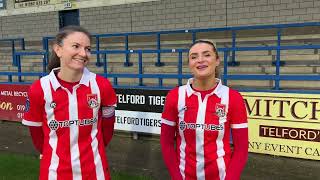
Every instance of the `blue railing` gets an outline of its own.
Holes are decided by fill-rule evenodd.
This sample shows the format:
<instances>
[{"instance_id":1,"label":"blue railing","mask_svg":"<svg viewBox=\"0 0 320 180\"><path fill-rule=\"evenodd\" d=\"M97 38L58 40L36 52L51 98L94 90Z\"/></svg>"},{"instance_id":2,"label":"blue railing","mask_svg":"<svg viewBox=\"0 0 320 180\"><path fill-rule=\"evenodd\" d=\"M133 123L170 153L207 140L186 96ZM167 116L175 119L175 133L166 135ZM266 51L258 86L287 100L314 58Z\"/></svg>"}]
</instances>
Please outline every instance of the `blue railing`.
<instances>
[{"instance_id":1,"label":"blue railing","mask_svg":"<svg viewBox=\"0 0 320 180\"><path fill-rule=\"evenodd\" d=\"M161 39L162 35L186 34L191 35L190 43L194 42L199 34L203 32L221 32L226 31L231 32L230 47L218 48L218 51L223 52L224 67L224 73L221 77L226 85L229 80L271 80L275 82L273 88L268 91L281 91L280 82L282 80L286 80L309 81L320 80L320 76L316 75L281 75L280 72L281 67L285 62L280 59L282 50L315 49L320 49L320 45L315 44L301 45L282 45L282 32L285 28L308 27L320 27L320 22L314 22L312 23L280 24L274 25L245 26L237 27L214 28L166 31L152 32L121 33L111 34L97 34L92 36L95 38L96 48L92 53L96 55L97 59L96 65L103 66L104 70L103 76L113 78L113 82L116 87L121 87L118 83L118 78L138 78L139 82L137 86L131 86L129 87L141 88L145 88L143 81L144 78L158 78L158 84L155 88L161 89L172 88L163 86L163 79L178 79L178 84L181 85L183 79L188 78L192 75L186 74L182 74L182 53L188 52L188 49L166 49L162 48ZM274 63L276 70L275 75L244 75L228 74L228 66L235 66L240 64L236 60L236 52L243 51L267 51L275 50L276 54ZM176 74L144 74L142 70L142 65L143 63L142 54L153 53L157 55L155 66L162 66L165 64L161 60L161 55L167 53L177 53L178 55L177 63L178 73ZM257 30L260 29L272 29L276 32L274 36L276 45L263 46L239 47L237 45L237 32L245 30ZM106 56L110 54L121 54L125 55L124 66L129 66L133 64L130 61L130 54L138 54L138 74L118 73L111 73L107 72L108 60ZM138 49L134 50L129 48L129 36L156 36L155 49L143 50ZM43 37L43 52L32 52L35 54L24 52L15 52L16 56L15 57L18 61L18 65L19 67L21 62L20 57L23 56L34 55L38 53L43 55L43 72L46 72L45 68L47 64L49 55L49 40L53 39L53 37ZM101 49L100 39L106 37L123 37L124 41L124 47L120 50L113 50ZM20 69L18 67L18 73L22 73Z\"/></svg>"},{"instance_id":2,"label":"blue railing","mask_svg":"<svg viewBox=\"0 0 320 180\"><path fill-rule=\"evenodd\" d=\"M147 32L139 32L119 33L101 34L97 34L93 35L94 39L95 39L96 51L104 50L100 48L100 42L101 38L114 37L124 37L124 48L126 56L124 64L126 66L131 66L132 64L130 61L129 50L130 52L129 45L129 39L128 41L129 36L155 36L157 40L156 40L155 44L157 48L155 50L161 50L161 35L167 35L182 34L191 35L192 39L190 43L194 42L196 40L199 33L210 32L218 32L227 31L231 32L231 35L232 57L228 65L239 65L235 58L237 49L236 45L237 41L237 34L239 31L250 30L259 30L263 29L265 30L272 29L276 29L276 33L277 41L276 39L277 47L281 45L282 30L288 28L311 27L320 27L320 22L310 22L306 23L299 23L285 24L267 25L247 26L229 27L217 28L195 29L175 30L169 31ZM49 36L47 37L43 37L43 47L48 54L49 50L49 40L54 38ZM157 58L156 66L162 66L165 64L161 60L161 55L159 52ZM99 54L97 54L97 64L98 66L102 65ZM253 49L245 49L248 50L254 50L254 46ZM302 46L301 49L305 49Z\"/></svg>"},{"instance_id":3,"label":"blue railing","mask_svg":"<svg viewBox=\"0 0 320 180\"><path fill-rule=\"evenodd\" d=\"M20 82L22 82L21 76L23 75L28 76L34 76L36 75L40 77L44 74L46 73L47 65L47 60L46 62L45 58L47 54L46 52L15 52L15 56L16 64L18 68L17 73L19 83ZM26 73L22 73L22 68L21 64L22 58L20 57L27 56L36 56L34 55L39 55L43 57L42 60L42 62L43 72L39 74L35 73L28 74L26 71Z\"/></svg>"},{"instance_id":4,"label":"blue railing","mask_svg":"<svg viewBox=\"0 0 320 180\"><path fill-rule=\"evenodd\" d=\"M16 66L17 64L15 57L16 46L16 42L20 42L21 50L25 50L25 42L24 38L11 38L7 39L0 39L0 42L9 42L11 44L12 60L13 61L12 64Z\"/></svg>"}]
</instances>

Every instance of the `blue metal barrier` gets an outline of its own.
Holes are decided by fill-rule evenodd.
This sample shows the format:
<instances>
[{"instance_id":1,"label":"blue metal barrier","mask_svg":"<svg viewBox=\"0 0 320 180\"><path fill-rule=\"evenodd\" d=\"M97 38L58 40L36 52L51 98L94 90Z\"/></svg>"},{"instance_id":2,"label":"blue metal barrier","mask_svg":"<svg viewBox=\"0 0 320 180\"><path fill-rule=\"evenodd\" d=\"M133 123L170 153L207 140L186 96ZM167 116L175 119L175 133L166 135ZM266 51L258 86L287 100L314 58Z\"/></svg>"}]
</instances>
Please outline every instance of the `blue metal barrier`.
<instances>
[{"instance_id":1,"label":"blue metal barrier","mask_svg":"<svg viewBox=\"0 0 320 180\"><path fill-rule=\"evenodd\" d=\"M30 84L30 82L23 82L21 79L22 76L38 76L39 78L44 76L48 74L47 73L39 72L0 72L0 76L6 76L8 77L8 81L6 82L0 82L0 84L17 84L17 82L14 82L12 79L13 76L15 76L19 78L19 84Z\"/></svg>"},{"instance_id":2,"label":"blue metal barrier","mask_svg":"<svg viewBox=\"0 0 320 180\"><path fill-rule=\"evenodd\" d=\"M310 23L281 24L273 25L245 26L235 27L215 28L201 29L179 30L169 31L147 32L115 33L116 34L98 34L94 35L96 42L96 50L92 51L92 54L95 54L97 58L96 64L99 66L103 65L104 71L103 76L113 78L113 82L116 87L118 86L118 78L139 78L138 86L129 86L134 88L144 87L143 78L159 78L157 89L167 88L163 86L163 79L167 79L174 78L178 79L178 84L181 85L182 79L192 77L188 74L182 74L182 52L188 52L188 49L163 49L161 42L161 35L190 34L191 36L190 44L196 40L199 33L206 32L221 32L226 31L231 32L231 40L230 38L231 47L218 48L217 50L224 53L224 73L222 76L223 83L227 84L228 80L271 80L275 82L274 87L269 91L281 91L280 82L282 80L294 80L303 81L320 80L320 76L316 75L301 76L293 75L281 75L280 72L281 66L286 63L280 59L282 50L315 49L320 49L320 45L314 45L310 44L304 45L282 45L282 30L286 28L307 27L311 26L320 27L320 22L314 22ZM273 75L228 75L228 66L236 66L240 64L236 60L236 53L240 51L270 51L274 50L276 53L276 57L274 62L272 62L276 69L276 73ZM161 66L166 65L161 60L161 55L165 53L177 53L178 57L177 62L178 74L143 74L142 68L143 60L142 55L146 53L154 53L158 55L155 62L155 66ZM237 47L237 32L244 30L257 30L261 29L265 30L270 29L275 29L276 45L262 46L257 46ZM107 56L109 54L125 54L124 66L131 66L130 57L131 54L138 54L138 62L139 70L138 74L125 74L116 73L110 74L107 70L108 63ZM155 36L156 40L155 49L144 50L136 49L130 49L129 44L129 36ZM120 50L113 50L101 49L100 43L101 38L105 38L108 37L124 37L124 47ZM54 38L52 37L43 37L43 50L44 60L43 67L48 63L49 45L49 40ZM28 54L21 53L18 55L23 56Z\"/></svg>"},{"instance_id":3,"label":"blue metal barrier","mask_svg":"<svg viewBox=\"0 0 320 180\"><path fill-rule=\"evenodd\" d=\"M22 82L21 75L22 71L21 66L21 56L28 56L41 55L43 56L42 61L43 68L43 72L41 72L41 74L45 74L46 73L47 65L47 61L45 59L46 52L15 52L15 58L17 62L18 72L18 81L21 82ZM33 75L35 74L30 74L26 73L25 76L28 76Z\"/></svg>"},{"instance_id":4,"label":"blue metal barrier","mask_svg":"<svg viewBox=\"0 0 320 180\"><path fill-rule=\"evenodd\" d=\"M130 66L133 64L130 62L129 51L129 42L128 37L133 36L155 36L157 40L156 39L156 44L157 50L161 50L161 35L187 34L191 34L192 38L190 44L197 39L197 34L205 32L221 32L226 31L224 32L230 31L232 36L230 41L232 45L232 51L231 59L229 62L229 66L235 66L240 64L235 60L236 54L237 32L245 30L258 30L265 29L263 30L273 29L277 30L275 36L277 36L277 44L280 45L282 40L281 39L281 30L286 28L309 27L320 27L320 22L309 22L305 23L280 24L272 25L267 25L247 26L229 27L217 28L195 29L176 30L168 31L143 32L118 33L102 34L96 34L92 36L96 39L96 51L105 50L100 48L100 42L101 38L114 37L124 37L124 48L126 51L126 58L124 64L126 66ZM49 36L47 37L43 37L43 43L45 43L43 46L45 51L49 53L49 47L48 40L54 38ZM161 60L161 54L158 54L157 61L155 64L157 66L162 66L165 64ZM102 65L99 55L97 53L97 64L98 66Z\"/></svg>"},{"instance_id":5,"label":"blue metal barrier","mask_svg":"<svg viewBox=\"0 0 320 180\"><path fill-rule=\"evenodd\" d=\"M12 64L15 66L17 66L17 63L15 57L16 46L15 42L17 41L20 42L21 50L25 50L25 42L24 38L10 38L8 39L0 39L0 42L9 42L11 43L12 59Z\"/></svg>"}]
</instances>

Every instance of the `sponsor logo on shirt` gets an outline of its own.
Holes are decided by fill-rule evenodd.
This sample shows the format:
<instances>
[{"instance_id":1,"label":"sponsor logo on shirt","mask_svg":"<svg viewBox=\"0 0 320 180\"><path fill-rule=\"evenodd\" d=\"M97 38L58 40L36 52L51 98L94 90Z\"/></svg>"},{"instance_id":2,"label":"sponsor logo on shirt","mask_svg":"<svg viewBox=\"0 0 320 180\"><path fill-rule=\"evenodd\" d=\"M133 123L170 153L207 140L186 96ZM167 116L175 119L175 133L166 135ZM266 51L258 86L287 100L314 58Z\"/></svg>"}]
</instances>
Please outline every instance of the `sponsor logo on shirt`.
<instances>
[{"instance_id":1,"label":"sponsor logo on shirt","mask_svg":"<svg viewBox=\"0 0 320 180\"><path fill-rule=\"evenodd\" d=\"M220 123L219 125L213 124L208 124L192 123L187 123L184 121L180 121L179 123L179 127L181 131L183 131L187 129L194 129L192 130L200 129L210 131L218 131L223 130L223 127Z\"/></svg>"},{"instance_id":2,"label":"sponsor logo on shirt","mask_svg":"<svg viewBox=\"0 0 320 180\"><path fill-rule=\"evenodd\" d=\"M90 118L92 119L87 119L71 120L59 121L55 120L51 120L48 125L49 127L52 131L56 131L59 128L64 128L69 127L73 125L78 126L87 126L95 124L97 122L97 118Z\"/></svg>"}]
</instances>

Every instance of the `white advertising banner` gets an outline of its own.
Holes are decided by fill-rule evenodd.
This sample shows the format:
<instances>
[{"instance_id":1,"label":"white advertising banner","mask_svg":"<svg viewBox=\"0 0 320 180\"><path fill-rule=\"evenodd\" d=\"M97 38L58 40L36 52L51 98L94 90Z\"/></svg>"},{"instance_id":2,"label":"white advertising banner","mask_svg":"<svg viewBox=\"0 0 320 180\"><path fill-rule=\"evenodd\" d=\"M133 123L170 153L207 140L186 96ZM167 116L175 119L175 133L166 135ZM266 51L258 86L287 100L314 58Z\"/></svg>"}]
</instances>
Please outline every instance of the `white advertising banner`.
<instances>
[{"instance_id":1,"label":"white advertising banner","mask_svg":"<svg viewBox=\"0 0 320 180\"><path fill-rule=\"evenodd\" d=\"M161 113L144 112L132 111L120 110L116 110L115 114L116 118L115 123L115 129L117 130L121 130L133 132L140 132L156 134L160 134L161 120Z\"/></svg>"},{"instance_id":2,"label":"white advertising banner","mask_svg":"<svg viewBox=\"0 0 320 180\"><path fill-rule=\"evenodd\" d=\"M168 91L166 90L156 90L134 89L116 89L117 97L117 106L115 114L116 117L115 122L115 129L120 130L132 132L138 132L156 134L160 134L161 124L161 115L163 108L165 100L166 95Z\"/></svg>"}]
</instances>

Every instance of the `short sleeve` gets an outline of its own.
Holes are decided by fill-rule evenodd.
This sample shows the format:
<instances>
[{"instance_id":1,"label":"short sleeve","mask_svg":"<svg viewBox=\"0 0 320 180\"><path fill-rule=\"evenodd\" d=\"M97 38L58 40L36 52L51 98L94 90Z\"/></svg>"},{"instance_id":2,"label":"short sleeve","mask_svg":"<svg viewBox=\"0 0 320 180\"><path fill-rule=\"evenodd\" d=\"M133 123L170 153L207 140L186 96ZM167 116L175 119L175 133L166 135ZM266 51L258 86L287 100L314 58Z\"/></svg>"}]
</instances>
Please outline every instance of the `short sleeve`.
<instances>
[{"instance_id":1,"label":"short sleeve","mask_svg":"<svg viewBox=\"0 0 320 180\"><path fill-rule=\"evenodd\" d=\"M240 93L234 90L230 89L229 103L229 112L228 112L230 119L231 128L236 129L242 128L246 128L248 127L247 118L247 114L244 101L243 98Z\"/></svg>"},{"instance_id":2,"label":"short sleeve","mask_svg":"<svg viewBox=\"0 0 320 180\"><path fill-rule=\"evenodd\" d=\"M109 80L101 76L97 76L97 80L100 85L101 97L101 106L104 107L111 106L116 107L117 99L115 91L112 86Z\"/></svg>"},{"instance_id":3,"label":"short sleeve","mask_svg":"<svg viewBox=\"0 0 320 180\"><path fill-rule=\"evenodd\" d=\"M175 126L177 121L178 121L178 88L176 88L170 91L169 92L166 97L164 108L162 114L162 123L166 124L170 126Z\"/></svg>"},{"instance_id":4,"label":"short sleeve","mask_svg":"<svg viewBox=\"0 0 320 180\"><path fill-rule=\"evenodd\" d=\"M41 87L40 81L38 80L31 85L28 92L28 96L26 100L26 109L24 113L24 119L22 120L22 124L29 126L42 126L42 124L44 116L44 96L43 91Z\"/></svg>"}]
</instances>

